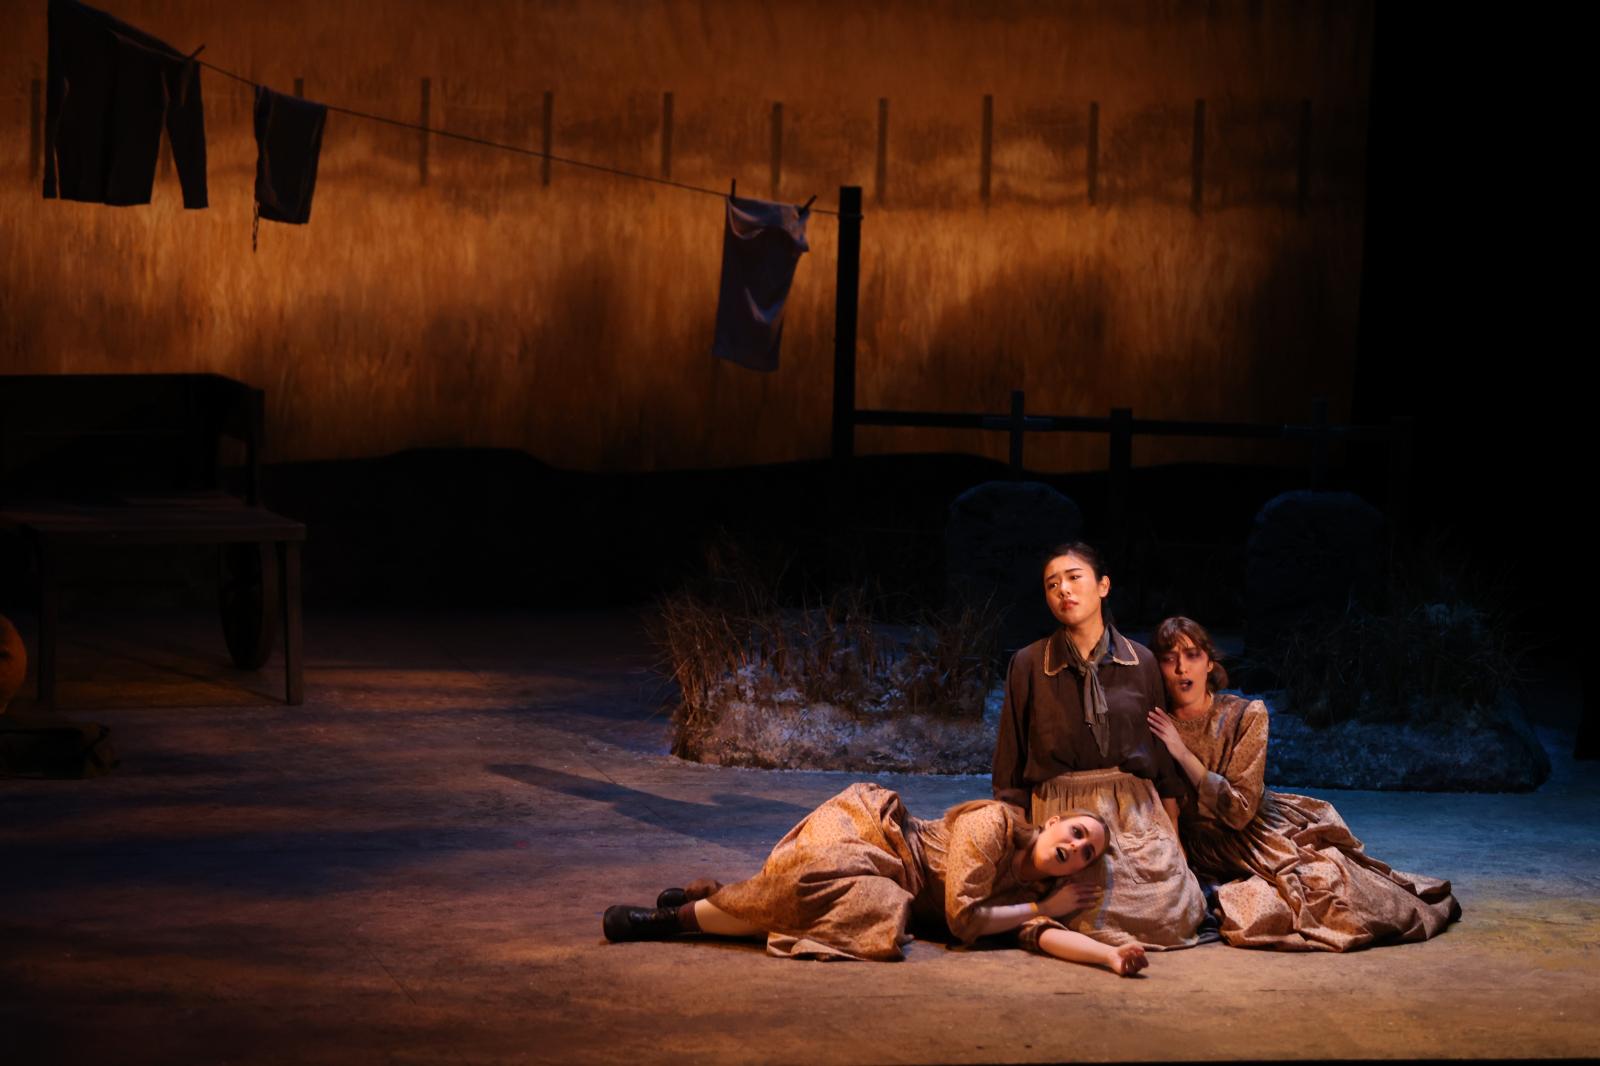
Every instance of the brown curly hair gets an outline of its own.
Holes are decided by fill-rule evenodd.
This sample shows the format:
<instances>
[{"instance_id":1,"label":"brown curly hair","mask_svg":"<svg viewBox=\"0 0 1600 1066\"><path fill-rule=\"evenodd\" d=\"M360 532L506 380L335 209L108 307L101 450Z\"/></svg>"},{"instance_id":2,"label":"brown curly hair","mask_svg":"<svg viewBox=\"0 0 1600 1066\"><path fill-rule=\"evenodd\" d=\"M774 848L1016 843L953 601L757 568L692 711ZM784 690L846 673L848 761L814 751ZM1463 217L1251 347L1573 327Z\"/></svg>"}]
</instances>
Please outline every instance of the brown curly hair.
<instances>
[{"instance_id":1,"label":"brown curly hair","mask_svg":"<svg viewBox=\"0 0 1600 1066\"><path fill-rule=\"evenodd\" d=\"M1172 616L1162 621L1155 631L1152 641L1152 647L1158 657L1175 650L1182 641L1186 640L1209 657L1211 664L1206 680L1208 692L1214 693L1228 686L1228 675L1220 660L1220 653L1204 627L1190 618L1183 616Z\"/></svg>"}]
</instances>

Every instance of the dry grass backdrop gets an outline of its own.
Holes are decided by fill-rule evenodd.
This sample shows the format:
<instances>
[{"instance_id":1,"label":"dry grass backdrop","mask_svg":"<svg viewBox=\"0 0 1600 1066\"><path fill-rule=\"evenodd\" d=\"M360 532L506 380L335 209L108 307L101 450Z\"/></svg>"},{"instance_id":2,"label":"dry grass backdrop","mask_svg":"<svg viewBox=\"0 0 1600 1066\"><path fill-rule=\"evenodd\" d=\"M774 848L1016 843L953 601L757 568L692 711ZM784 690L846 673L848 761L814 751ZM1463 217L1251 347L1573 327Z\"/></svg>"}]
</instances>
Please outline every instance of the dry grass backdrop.
<instances>
[{"instance_id":1,"label":"dry grass backdrop","mask_svg":"<svg viewBox=\"0 0 1600 1066\"><path fill-rule=\"evenodd\" d=\"M306 96L415 122L422 76L431 78L434 125L538 148L544 91L553 91L555 152L652 174L660 167L661 93L673 92L672 177L695 184L768 194L771 102L784 102L782 198L832 205L841 182L866 187L858 399L862 406L1005 410L1011 388L1026 388L1030 411L1095 414L1120 405L1152 417L1301 421L1318 394L1346 415L1356 332L1371 11L1366 3L951 3L630 2L480 3L104 0L101 6L184 49L286 91L303 76ZM30 168L30 82L44 74L46 0L5 1L0 57L0 365L11 371L214 370L267 389L271 459L355 457L426 445L508 445L562 466L606 471L737 465L822 456L828 445L836 220L815 216L789 308L781 370L760 376L709 357L721 239L719 199L556 165L543 188L539 160L431 138L428 185L418 182L419 134L331 114L311 222L303 228L263 223L259 252L249 249L254 158L248 87L205 73L211 209L185 213L165 164L150 207L116 208L42 200ZM861 451L961 450L1004 457L1003 434L866 428ZM1102 465L1104 437L1033 435L1027 461L1042 470ZM1280 449L1225 442L1139 441L1136 462L1277 455ZM1190 136L1195 98L1207 100L1205 210L1190 212ZM1311 209L1295 210L1300 100L1312 101ZM993 202L978 201L981 100L995 95ZM873 200L879 97L890 99L886 197ZM1085 196L1089 102L1099 103L1099 202Z\"/></svg>"}]
</instances>

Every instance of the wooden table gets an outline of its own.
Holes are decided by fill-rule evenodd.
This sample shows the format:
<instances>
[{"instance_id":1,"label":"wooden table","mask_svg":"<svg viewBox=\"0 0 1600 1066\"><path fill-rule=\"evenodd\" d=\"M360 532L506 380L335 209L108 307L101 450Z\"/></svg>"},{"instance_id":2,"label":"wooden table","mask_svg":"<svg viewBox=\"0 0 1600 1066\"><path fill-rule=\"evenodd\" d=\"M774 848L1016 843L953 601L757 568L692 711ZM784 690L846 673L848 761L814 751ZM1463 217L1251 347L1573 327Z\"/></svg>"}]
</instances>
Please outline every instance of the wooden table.
<instances>
[{"instance_id":1,"label":"wooden table","mask_svg":"<svg viewBox=\"0 0 1600 1066\"><path fill-rule=\"evenodd\" d=\"M37 688L39 704L47 706L55 703L59 593L59 552L62 547L81 545L213 545L244 550L243 560L248 564L251 550L259 550L261 571L256 584L277 610L251 613L247 587L237 591L240 599L230 604L226 570L228 555L223 554L223 625L230 649L239 665L259 667L270 649L273 633L262 620L281 613L284 642L286 702L294 706L303 703L300 547L307 535L304 524L223 494L203 493L160 497L128 497L91 503L44 502L12 504L0 510L0 529L15 529L24 536L36 558L39 578ZM246 564L240 580L248 587L251 580ZM274 584L280 601L275 606L270 601Z\"/></svg>"}]
</instances>

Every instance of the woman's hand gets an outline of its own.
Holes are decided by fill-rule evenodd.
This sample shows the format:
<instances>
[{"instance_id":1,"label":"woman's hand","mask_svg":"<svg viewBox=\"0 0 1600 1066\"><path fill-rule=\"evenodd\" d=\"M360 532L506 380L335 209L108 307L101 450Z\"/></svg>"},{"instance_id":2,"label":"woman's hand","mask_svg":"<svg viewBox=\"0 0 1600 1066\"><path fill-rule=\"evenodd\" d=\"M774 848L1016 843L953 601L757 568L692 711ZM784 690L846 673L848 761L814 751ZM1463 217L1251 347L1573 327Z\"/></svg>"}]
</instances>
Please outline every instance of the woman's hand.
<instances>
[{"instance_id":1,"label":"woman's hand","mask_svg":"<svg viewBox=\"0 0 1600 1066\"><path fill-rule=\"evenodd\" d=\"M1037 903L1037 908L1040 914L1051 918L1058 918L1086 908L1099 901L1101 894L1101 887L1096 885L1067 882L1056 889Z\"/></svg>"},{"instance_id":2,"label":"woman's hand","mask_svg":"<svg viewBox=\"0 0 1600 1066\"><path fill-rule=\"evenodd\" d=\"M1205 766L1187 747L1177 729L1174 719L1160 708L1152 708L1146 717L1152 734L1164 744L1175 762L1192 783L1198 789L1207 772Z\"/></svg>"},{"instance_id":3,"label":"woman's hand","mask_svg":"<svg viewBox=\"0 0 1600 1066\"><path fill-rule=\"evenodd\" d=\"M1162 742L1174 758L1181 761L1188 750L1181 737L1172 718L1165 712L1158 708L1153 708L1147 715L1148 725L1153 735Z\"/></svg>"},{"instance_id":4,"label":"woman's hand","mask_svg":"<svg viewBox=\"0 0 1600 1066\"><path fill-rule=\"evenodd\" d=\"M1104 963L1108 969L1121 976L1133 976L1148 966L1148 960L1144 947L1137 943L1129 943L1108 949Z\"/></svg>"}]
</instances>

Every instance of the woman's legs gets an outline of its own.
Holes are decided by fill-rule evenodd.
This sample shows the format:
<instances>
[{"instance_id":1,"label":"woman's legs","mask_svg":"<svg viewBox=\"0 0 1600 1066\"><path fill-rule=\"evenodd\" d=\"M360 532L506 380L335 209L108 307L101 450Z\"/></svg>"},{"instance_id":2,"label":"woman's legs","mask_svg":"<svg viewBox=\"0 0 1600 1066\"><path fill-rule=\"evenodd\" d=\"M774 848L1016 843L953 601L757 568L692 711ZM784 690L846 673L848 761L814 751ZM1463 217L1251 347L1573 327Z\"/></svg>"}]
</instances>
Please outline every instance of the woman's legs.
<instances>
[{"instance_id":1,"label":"woman's legs","mask_svg":"<svg viewBox=\"0 0 1600 1066\"><path fill-rule=\"evenodd\" d=\"M701 932L728 937L753 937L765 934L765 930L727 913L706 899L700 899L689 904L693 909L694 918Z\"/></svg>"}]
</instances>

